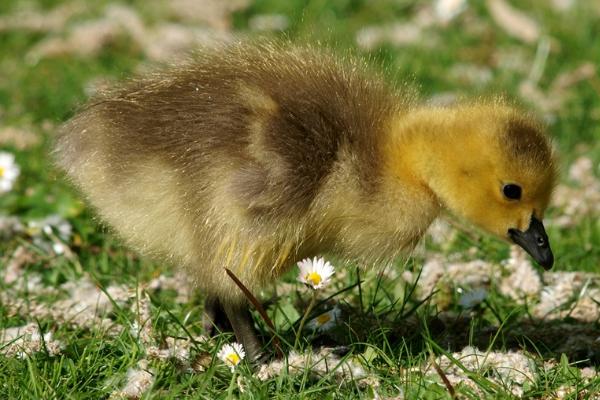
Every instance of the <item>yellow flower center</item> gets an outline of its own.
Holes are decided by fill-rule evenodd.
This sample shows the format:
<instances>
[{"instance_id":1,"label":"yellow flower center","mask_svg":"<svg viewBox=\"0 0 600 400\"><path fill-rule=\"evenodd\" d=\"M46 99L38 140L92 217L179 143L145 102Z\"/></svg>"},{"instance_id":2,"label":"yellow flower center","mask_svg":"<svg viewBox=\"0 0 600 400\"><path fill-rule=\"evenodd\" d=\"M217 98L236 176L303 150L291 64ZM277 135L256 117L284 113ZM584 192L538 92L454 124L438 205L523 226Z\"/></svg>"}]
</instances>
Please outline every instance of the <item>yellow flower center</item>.
<instances>
[{"instance_id":1,"label":"yellow flower center","mask_svg":"<svg viewBox=\"0 0 600 400\"><path fill-rule=\"evenodd\" d=\"M232 353L228 355L227 355L226 359L231 365L235 366L240 362L240 358L237 353Z\"/></svg>"},{"instance_id":2,"label":"yellow flower center","mask_svg":"<svg viewBox=\"0 0 600 400\"><path fill-rule=\"evenodd\" d=\"M5 172L5 168L4 168L0 166L0 178L2 178L3 177Z\"/></svg>"},{"instance_id":3,"label":"yellow flower center","mask_svg":"<svg viewBox=\"0 0 600 400\"><path fill-rule=\"evenodd\" d=\"M326 313L319 315L316 319L319 325L323 325L327 323L332 319L329 313Z\"/></svg>"},{"instance_id":4,"label":"yellow flower center","mask_svg":"<svg viewBox=\"0 0 600 400\"><path fill-rule=\"evenodd\" d=\"M305 280L315 286L319 285L322 279L320 275L316 272L310 272L305 276Z\"/></svg>"}]
</instances>

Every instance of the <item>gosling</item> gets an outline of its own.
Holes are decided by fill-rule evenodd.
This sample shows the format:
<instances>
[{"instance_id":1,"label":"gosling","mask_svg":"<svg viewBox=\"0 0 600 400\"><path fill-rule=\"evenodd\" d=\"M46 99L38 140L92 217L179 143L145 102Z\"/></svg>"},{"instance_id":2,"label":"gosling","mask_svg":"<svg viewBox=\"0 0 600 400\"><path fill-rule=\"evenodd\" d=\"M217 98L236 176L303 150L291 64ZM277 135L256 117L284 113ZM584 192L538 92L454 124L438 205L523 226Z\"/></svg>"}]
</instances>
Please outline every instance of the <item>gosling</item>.
<instances>
[{"instance_id":1,"label":"gosling","mask_svg":"<svg viewBox=\"0 0 600 400\"><path fill-rule=\"evenodd\" d=\"M352 57L339 57L326 50L283 43L241 43L201 50L193 60L101 93L64 125L55 148L57 161L101 216L129 244L143 254L183 267L193 285L206 295L205 327L227 320L251 359L258 358L261 348L245 296L225 273L227 267L254 293L283 274L298 260L326 252L367 266L383 264L412 249L442 210L447 210L498 237L518 244L548 270L554 261L542 220L556 179L555 156L549 139L534 118L500 101L470 103L447 108L419 106L410 91L395 89L364 63Z\"/></svg>"}]
</instances>

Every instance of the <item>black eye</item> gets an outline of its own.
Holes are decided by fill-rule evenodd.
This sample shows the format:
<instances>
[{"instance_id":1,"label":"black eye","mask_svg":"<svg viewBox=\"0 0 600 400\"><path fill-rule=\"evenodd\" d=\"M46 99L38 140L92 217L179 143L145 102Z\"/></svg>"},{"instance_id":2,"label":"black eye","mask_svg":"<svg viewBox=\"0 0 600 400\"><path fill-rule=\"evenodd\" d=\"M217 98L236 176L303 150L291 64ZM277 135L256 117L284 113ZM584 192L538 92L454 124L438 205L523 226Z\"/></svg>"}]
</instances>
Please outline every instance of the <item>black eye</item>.
<instances>
[{"instance_id":1,"label":"black eye","mask_svg":"<svg viewBox=\"0 0 600 400\"><path fill-rule=\"evenodd\" d=\"M520 199L522 194L522 190L520 186L515 184L507 184L505 185L504 185L502 190L505 197L509 199L516 200Z\"/></svg>"}]
</instances>

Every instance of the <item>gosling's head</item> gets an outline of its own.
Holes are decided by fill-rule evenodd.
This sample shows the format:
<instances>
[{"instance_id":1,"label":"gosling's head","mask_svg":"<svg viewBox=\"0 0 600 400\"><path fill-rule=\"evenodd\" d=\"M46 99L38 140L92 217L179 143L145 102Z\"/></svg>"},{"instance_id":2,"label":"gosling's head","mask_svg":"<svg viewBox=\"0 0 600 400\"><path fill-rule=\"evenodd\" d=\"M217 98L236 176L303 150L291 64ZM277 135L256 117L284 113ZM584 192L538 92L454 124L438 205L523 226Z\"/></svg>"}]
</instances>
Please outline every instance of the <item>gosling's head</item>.
<instances>
[{"instance_id":1,"label":"gosling's head","mask_svg":"<svg viewBox=\"0 0 600 400\"><path fill-rule=\"evenodd\" d=\"M547 269L552 267L554 259L542 221L552 193L557 175L555 157L549 138L544 134L542 126L530 117L510 107L495 105L459 107L451 112L450 134L439 144L443 147L438 150L442 157L444 169L434 184L434 189L442 201L452 212L469 220L476 225L503 239L513 242L525 249L540 265Z\"/></svg>"}]
</instances>

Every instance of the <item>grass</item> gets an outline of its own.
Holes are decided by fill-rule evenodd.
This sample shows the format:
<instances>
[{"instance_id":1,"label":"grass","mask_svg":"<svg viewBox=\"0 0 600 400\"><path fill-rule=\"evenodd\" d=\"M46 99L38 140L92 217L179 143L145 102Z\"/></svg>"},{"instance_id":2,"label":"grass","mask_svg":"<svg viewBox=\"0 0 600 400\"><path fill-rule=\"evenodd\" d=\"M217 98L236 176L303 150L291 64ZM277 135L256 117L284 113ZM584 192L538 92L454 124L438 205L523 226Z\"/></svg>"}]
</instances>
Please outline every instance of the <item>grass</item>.
<instances>
[{"instance_id":1,"label":"grass","mask_svg":"<svg viewBox=\"0 0 600 400\"><path fill-rule=\"evenodd\" d=\"M518 350L529 357L532 375L519 387L524 398L552 398L568 388L570 398L588 398L600 390L600 377L583 377L600 359L598 344L588 339L598 327L596 321L581 321L571 315L543 322L531 316L531 306L515 301L491 281L486 299L471 309L459 305L464 288L439 284L433 297L419 297L417 285L398 278L402 271L411 272L415 278L432 252L461 261L484 259L498 264L509 256L508 246L493 239L456 231L445 244L426 239L425 253L380 274L349 269L336 274L334 285L318 298L330 300L317 306L315 315L337 304L342 310L342 321L330 332L304 336L296 351L314 352L313 363L318 363L319 346L344 346L346 352L334 359L356 364L368 372L368 380L340 372L348 364L330 365L326 373L316 376L307 368L297 373L290 369L261 381L245 363L233 374L214 357L222 344L233 339L225 333L212 341L191 343L188 361L148 356L148 347L169 348L168 340L201 335L202 297L193 293L187 301L179 299L179 287L147 288L147 283L160 276L173 276L170 266L140 258L95 221L92 212L52 166L48 152L57 125L65 121L86 98L86 89L94 79L120 80L134 73L149 58L144 48L124 33L91 56L59 54L32 61L25 56L52 33L17 29L0 31L0 127L17 127L33 133L37 141L22 148L7 140L0 143L1 148L14 154L22 172L12 191L0 196L0 214L17 217L24 223L56 214L68 220L74 232L68 239L69 252L58 256L42 244L52 239L26 230L6 237L0 244L0 271L5 277L19 247L31 257L21 263L17 282L0 281L0 330L33 323L64 345L55 356L43 342L40 350L24 357L0 355L0 398L106 398L123 386L129 371L145 359L155 381L142 398L359 398L450 398L452 389L461 398L512 398L514 386L490 367L477 368L456 356L468 344L492 356ZM529 75L539 45L524 43L508 35L494 23L483 3L470 2L468 10L446 25L423 27L420 41L400 47L384 42L368 50L357 48L355 36L364 26L380 27L395 23L414 24L420 11L430 2L379 0L291 1L257 0L229 17L234 30L246 34L255 15L275 13L285 15L290 23L284 34L294 40L316 41L364 56L388 71L389 79L418 85L424 99L448 92L467 97L503 94L548 119L550 131L561 154L562 182L576 187L567 175L569 165L583 155L592 160L594 167L600 164L600 81L597 74L573 84L558 95L551 91L556 78L587 63L600 66L598 7L581 1L567 11L556 12L543 0L527 0L517 5L538 22L543 35L549 37L550 51L537 84L545 99L560 100L551 111L521 96L519 86ZM549 226L558 271L595 272L600 264L600 225L597 214L584 215L570 227ZM311 296L290 274L263 296L286 353L292 352L296 329ZM113 334L105 325L85 326L77 322L77 313L63 314L55 307L74 295L68 284L80 285L87 278L110 298L106 318L120 330ZM125 1L151 26L176 19L161 1L149 7L143 0ZM54 34L64 37L72 25L103 16L108 0L89 5ZM464 376L447 387L436 372L422 372L433 354L449 376ZM150 339L142 339L131 327L143 307L148 307ZM38 0L29 4L48 11L64 5L68 1ZM0 19L16 13L20 2L0 3ZM484 71L482 80L459 70L465 64ZM113 298L115 286L129 288L131 297ZM550 222L565 211L557 206L549 211ZM268 337L266 325L256 316L258 328ZM583 292L573 292L574 301L585 296ZM595 287L597 278L590 278L589 288ZM575 344L562 346L569 337ZM0 354L9 346L0 344Z\"/></svg>"}]
</instances>

